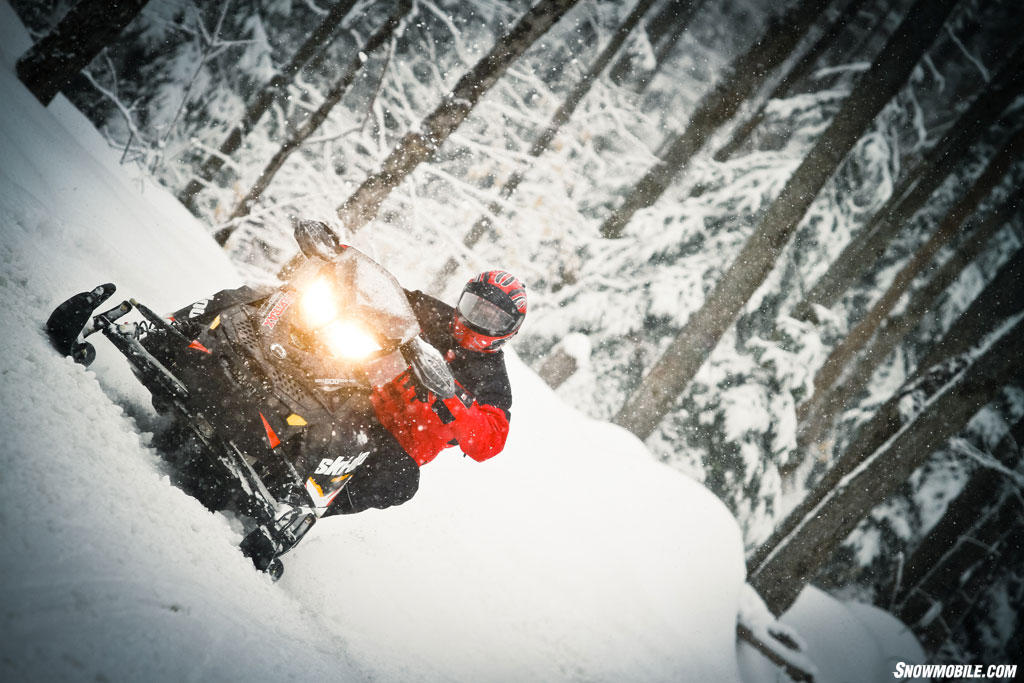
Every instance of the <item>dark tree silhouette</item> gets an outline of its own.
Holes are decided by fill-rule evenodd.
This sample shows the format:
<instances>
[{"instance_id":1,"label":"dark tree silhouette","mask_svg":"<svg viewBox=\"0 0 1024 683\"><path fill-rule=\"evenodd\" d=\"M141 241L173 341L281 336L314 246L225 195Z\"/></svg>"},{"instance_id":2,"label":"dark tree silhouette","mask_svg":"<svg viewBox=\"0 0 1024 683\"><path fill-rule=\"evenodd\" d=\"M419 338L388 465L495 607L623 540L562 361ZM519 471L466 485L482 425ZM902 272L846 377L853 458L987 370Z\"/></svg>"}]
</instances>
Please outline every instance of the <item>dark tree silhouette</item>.
<instances>
[{"instance_id":1,"label":"dark tree silhouette","mask_svg":"<svg viewBox=\"0 0 1024 683\"><path fill-rule=\"evenodd\" d=\"M748 570L753 571L761 565L817 506L821 505L824 498L873 453L896 435L903 425L900 403L904 395L915 388L931 393L945 384L963 368L952 359L979 345L1002 322L1024 309L1024 302L1021 298L1007 295L1019 280L1024 263L1024 250L1020 250L999 272L933 348L933 352L918 364L913 375L896 394L876 410L870 419L858 430L848 446L831 464L829 469L803 500L776 527L771 536L748 556Z\"/></svg>"},{"instance_id":2,"label":"dark tree silhouette","mask_svg":"<svg viewBox=\"0 0 1024 683\"><path fill-rule=\"evenodd\" d=\"M609 78L615 83L621 85L632 76L641 91L653 80L653 76L659 71L679 41L685 33L693 19L698 15L706 0L670 0L648 21L644 23L648 39L654 49L655 66L647 73L640 75L637 71L633 55L623 54L609 71Z\"/></svg>"},{"instance_id":3,"label":"dark tree silhouette","mask_svg":"<svg viewBox=\"0 0 1024 683\"><path fill-rule=\"evenodd\" d=\"M105 47L114 41L121 32L143 8L148 0L81 0L72 7L53 30L18 59L16 69L19 78L40 102L46 105Z\"/></svg>"},{"instance_id":4,"label":"dark tree silhouette","mask_svg":"<svg viewBox=\"0 0 1024 683\"><path fill-rule=\"evenodd\" d=\"M1024 298L1021 294L1021 284L1024 280L1024 250L1018 250L999 270L993 279L958 318L940 340L931 346L921 360L917 363L918 373L933 367L942 365L976 345L1005 318L1024 310Z\"/></svg>"},{"instance_id":5,"label":"dark tree silhouette","mask_svg":"<svg viewBox=\"0 0 1024 683\"><path fill-rule=\"evenodd\" d=\"M881 297L871 308L860 323L855 326L832 351L816 374L814 381L815 393L827 391L839 377L843 369L868 342L916 278L933 259L939 250L957 235L968 216L975 211L979 204L1005 176L1010 167L1024 152L1024 128L1022 128L993 156L980 176L952 207L936 229L901 269Z\"/></svg>"},{"instance_id":6,"label":"dark tree silhouette","mask_svg":"<svg viewBox=\"0 0 1024 683\"><path fill-rule=\"evenodd\" d=\"M943 515L916 547L906 563L892 611L914 630L918 637L934 646L945 640L949 634L948 624L958 619L969 605L956 599L962 578L977 571L978 565L998 559L994 556L997 544L1021 524L1022 502L1006 485L1006 475L993 467L979 466L961 492L949 502ZM1018 420L992 452L995 462L1012 472L1021 460L1020 444L1024 443L1024 420ZM942 611L934 615L937 606ZM931 611L934 616L924 619Z\"/></svg>"}]
</instances>

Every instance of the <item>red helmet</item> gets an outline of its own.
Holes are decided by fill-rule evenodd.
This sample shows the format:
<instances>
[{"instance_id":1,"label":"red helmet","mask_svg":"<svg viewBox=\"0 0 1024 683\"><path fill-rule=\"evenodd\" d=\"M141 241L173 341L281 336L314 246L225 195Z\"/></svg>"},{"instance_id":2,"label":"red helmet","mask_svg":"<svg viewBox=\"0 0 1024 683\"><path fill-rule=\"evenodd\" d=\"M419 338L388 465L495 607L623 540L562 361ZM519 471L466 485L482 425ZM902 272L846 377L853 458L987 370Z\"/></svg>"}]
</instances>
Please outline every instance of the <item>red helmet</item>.
<instances>
[{"instance_id":1,"label":"red helmet","mask_svg":"<svg viewBox=\"0 0 1024 683\"><path fill-rule=\"evenodd\" d=\"M467 283L458 302L452 325L453 335L461 347L482 352L495 352L510 338L517 333L525 318L527 307L527 299L525 287L516 277L504 271L494 270L482 273Z\"/></svg>"}]
</instances>

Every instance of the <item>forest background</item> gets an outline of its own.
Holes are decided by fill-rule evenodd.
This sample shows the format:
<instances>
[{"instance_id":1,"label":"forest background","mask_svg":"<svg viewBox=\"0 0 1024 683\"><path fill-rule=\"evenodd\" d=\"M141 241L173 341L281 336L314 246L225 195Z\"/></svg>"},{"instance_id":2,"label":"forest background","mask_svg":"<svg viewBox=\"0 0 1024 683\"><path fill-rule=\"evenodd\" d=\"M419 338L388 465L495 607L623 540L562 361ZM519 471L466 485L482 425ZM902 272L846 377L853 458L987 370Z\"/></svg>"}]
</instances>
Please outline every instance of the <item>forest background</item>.
<instances>
[{"instance_id":1,"label":"forest background","mask_svg":"<svg viewBox=\"0 0 1024 683\"><path fill-rule=\"evenodd\" d=\"M745 532L750 580L777 613L806 581L890 609L908 623L933 655L961 660L1021 661L1024 592L1020 446L1024 399L1021 374L1021 75L1023 10L1012 0L725 2L686 0L498 2L279 0L241 3L152 0L62 91L97 124L126 162L142 165L198 213L251 281L270 281L293 254L290 218L319 218L393 270L405 284L452 300L466 277L486 267L506 267L527 281L532 311L514 347L570 404L595 417L613 420L642 437L659 457L708 486L732 509ZM73 3L12 1L37 38L55 29Z\"/></svg>"}]
</instances>

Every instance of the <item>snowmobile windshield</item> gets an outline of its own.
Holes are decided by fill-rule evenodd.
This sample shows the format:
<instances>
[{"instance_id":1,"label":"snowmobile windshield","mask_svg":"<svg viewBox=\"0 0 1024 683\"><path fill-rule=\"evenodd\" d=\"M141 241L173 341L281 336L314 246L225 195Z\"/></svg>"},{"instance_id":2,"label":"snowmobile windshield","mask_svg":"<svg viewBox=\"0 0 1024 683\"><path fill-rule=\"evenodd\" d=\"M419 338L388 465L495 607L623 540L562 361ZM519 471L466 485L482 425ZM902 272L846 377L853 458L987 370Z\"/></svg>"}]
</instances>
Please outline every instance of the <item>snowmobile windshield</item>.
<instances>
[{"instance_id":1,"label":"snowmobile windshield","mask_svg":"<svg viewBox=\"0 0 1024 683\"><path fill-rule=\"evenodd\" d=\"M349 247L339 255L313 272L307 273L295 284L299 290L305 321L310 327L335 331L339 334L358 328L370 330L377 339L392 349L418 335L420 328L402 287L388 271L357 249Z\"/></svg>"},{"instance_id":2,"label":"snowmobile windshield","mask_svg":"<svg viewBox=\"0 0 1024 683\"><path fill-rule=\"evenodd\" d=\"M420 326L401 286L389 272L357 249L348 247L329 260L314 256L307 258L284 288L266 302L260 312L267 354L296 363L327 391L354 383L375 386L388 382L408 366L400 348L420 334Z\"/></svg>"}]
</instances>

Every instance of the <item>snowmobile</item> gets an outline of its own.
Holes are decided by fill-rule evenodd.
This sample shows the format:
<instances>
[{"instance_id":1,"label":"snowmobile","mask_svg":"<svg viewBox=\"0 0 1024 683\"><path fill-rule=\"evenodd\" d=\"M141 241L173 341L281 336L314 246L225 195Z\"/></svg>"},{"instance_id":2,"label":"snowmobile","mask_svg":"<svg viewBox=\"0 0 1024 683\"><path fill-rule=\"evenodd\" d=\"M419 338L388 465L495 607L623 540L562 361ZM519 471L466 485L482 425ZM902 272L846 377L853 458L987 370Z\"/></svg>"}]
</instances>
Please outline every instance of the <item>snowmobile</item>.
<instances>
[{"instance_id":1,"label":"snowmobile","mask_svg":"<svg viewBox=\"0 0 1024 683\"><path fill-rule=\"evenodd\" d=\"M289 278L281 287L258 290L243 287L227 305L212 306L203 301L193 305L185 319L167 320L133 298L97 313L116 288L110 283L76 295L56 307L45 326L54 348L87 366L95 359L95 348L86 338L100 332L125 356L138 379L150 392L155 410L170 419L173 448L161 449L173 468L176 483L211 509L237 511L249 529L240 546L243 553L276 580L284 570L280 556L293 548L330 506L372 451L364 426L374 419L369 393L406 371L420 389L445 399L455 395L456 384L441 354L419 336L420 327L400 285L388 271L357 249L338 244L334 233L318 222L297 221L294 232L301 251ZM142 316L138 322L121 322L133 310Z\"/></svg>"}]
</instances>

